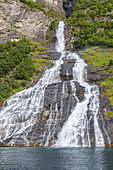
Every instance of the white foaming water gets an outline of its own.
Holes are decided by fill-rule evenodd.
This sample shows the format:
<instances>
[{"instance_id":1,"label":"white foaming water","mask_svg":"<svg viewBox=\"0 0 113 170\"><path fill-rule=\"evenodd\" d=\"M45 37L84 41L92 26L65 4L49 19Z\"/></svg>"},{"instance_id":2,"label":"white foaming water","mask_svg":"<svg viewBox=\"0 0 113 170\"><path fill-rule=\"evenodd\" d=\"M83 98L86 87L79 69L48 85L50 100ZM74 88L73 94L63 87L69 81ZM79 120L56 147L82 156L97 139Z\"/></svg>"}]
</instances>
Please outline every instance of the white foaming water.
<instances>
[{"instance_id":1,"label":"white foaming water","mask_svg":"<svg viewBox=\"0 0 113 170\"><path fill-rule=\"evenodd\" d=\"M57 51L63 53L63 52L65 48L65 42L64 33L64 29L65 25L63 21L60 21L58 27L57 31L56 32L57 41L56 46Z\"/></svg>"},{"instance_id":2,"label":"white foaming water","mask_svg":"<svg viewBox=\"0 0 113 170\"><path fill-rule=\"evenodd\" d=\"M24 140L24 144L29 146L30 142L28 139L28 133L32 131L32 128L39 118L39 121L42 111L43 113L44 97L46 87L50 84L61 82L60 75L60 68L63 63L63 57L66 57L66 59L76 59L76 62L73 68L73 80L70 80L69 83L72 89L72 94L76 100L76 104L72 111L72 112L67 121L66 121L58 135L58 139L55 146L65 147L69 146L69 147L73 146L77 147L78 146L91 146L90 125L91 120L93 120L93 126L95 141L95 146L104 146L104 141L103 136L98 123L99 101L99 88L95 85L91 85L86 82L87 78L87 73L86 66L87 66L83 59L74 53L70 53L66 56L64 51L65 45L64 32L64 28L65 24L61 21L58 26L56 34L57 38L56 48L58 52L63 53L60 59L54 62L54 66L50 69L47 70L43 76L35 86L17 93L5 101L6 106L1 110L0 115L0 142L8 141L9 139L8 145L14 145L17 141L19 137ZM52 137L55 143L55 130L57 123L58 115L57 113L59 112L57 103L56 102L54 111L51 103L50 110L49 118L46 125L47 125L45 133L43 134L43 138L40 144L43 144L43 142L46 138L45 146L49 146L49 142ZM81 103L76 95L76 88L75 81L79 83L85 90L84 99ZM67 83L68 82L64 81L62 87L62 94L67 93L66 88L67 90ZM63 101L61 101L61 117L63 113ZM67 110L69 110L70 104L69 102L68 105ZM68 75L68 69L67 71L67 77ZM54 126L52 124L54 120ZM107 130L105 133L107 134Z\"/></svg>"},{"instance_id":3,"label":"white foaming water","mask_svg":"<svg viewBox=\"0 0 113 170\"><path fill-rule=\"evenodd\" d=\"M72 54L71 54L75 59L76 57L76 62L73 68L73 80L77 81L79 84L85 88L85 91L84 100L81 102L78 101L76 105L72 111L72 114L71 114L58 135L58 139L55 146L66 147L88 146L91 146L90 135L90 119L88 119L88 109L94 120L94 126L95 142L95 146L105 146L104 143L104 139L102 133L98 124L98 114L97 116L99 109L99 90L98 86L94 85L90 85L84 81L87 79L87 75L86 64L83 59L82 59L77 55L74 53ZM76 93L75 96L76 98Z\"/></svg>"},{"instance_id":4,"label":"white foaming water","mask_svg":"<svg viewBox=\"0 0 113 170\"><path fill-rule=\"evenodd\" d=\"M35 86L30 88L26 90L21 91L17 93L8 99L4 102L5 107L1 110L0 115L0 142L4 142L5 140L9 140L8 146L9 145L13 146L16 142L17 138L21 137L24 141L26 141L25 145L29 145L29 141L27 138L28 134L32 129L33 126L40 117L40 114L42 110L43 112L44 97L45 89L48 85L53 83L60 82L60 71L59 71L61 64L63 64L62 55L60 59L54 62L54 66L50 69L47 70L43 76ZM64 22L59 22L59 24L56 35L57 37L57 41L56 48L58 52L62 52L63 53L65 45L64 34Z\"/></svg>"}]
</instances>

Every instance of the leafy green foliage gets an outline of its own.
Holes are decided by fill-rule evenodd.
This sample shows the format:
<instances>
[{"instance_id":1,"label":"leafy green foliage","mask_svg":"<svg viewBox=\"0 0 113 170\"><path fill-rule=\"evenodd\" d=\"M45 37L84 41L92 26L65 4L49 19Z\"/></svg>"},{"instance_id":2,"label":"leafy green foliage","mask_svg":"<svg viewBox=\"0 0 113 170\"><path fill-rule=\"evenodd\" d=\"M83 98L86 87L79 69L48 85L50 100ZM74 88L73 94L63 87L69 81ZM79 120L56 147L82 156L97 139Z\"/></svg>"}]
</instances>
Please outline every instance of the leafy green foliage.
<instances>
[{"instance_id":1,"label":"leafy green foliage","mask_svg":"<svg viewBox=\"0 0 113 170\"><path fill-rule=\"evenodd\" d=\"M16 79L24 80L28 80L31 76L32 78L33 73L32 68L33 70L33 65L31 61L31 59L25 59L22 63L21 62L17 68L16 67L15 75Z\"/></svg>"},{"instance_id":2,"label":"leafy green foliage","mask_svg":"<svg viewBox=\"0 0 113 170\"><path fill-rule=\"evenodd\" d=\"M16 42L7 41L7 43L5 44L0 44L0 76L4 75L15 68L23 59L24 58L28 57L28 53L29 54L31 50L30 46L25 45L27 44L27 40L23 39L23 40Z\"/></svg>"},{"instance_id":3,"label":"leafy green foliage","mask_svg":"<svg viewBox=\"0 0 113 170\"><path fill-rule=\"evenodd\" d=\"M32 77L36 75L42 73L40 72L44 71L44 67L42 66L50 64L52 62L49 60L49 56L44 55L44 57L42 54L42 58L38 58L38 54L40 53L47 52L47 48L46 48L40 45L43 44L47 41L39 42L34 42L27 40L24 37L23 39L17 42L13 41L15 42L8 41L4 44L0 44L0 102L4 100L12 95L16 92L24 88L28 85L31 78Z\"/></svg>"},{"instance_id":4,"label":"leafy green foliage","mask_svg":"<svg viewBox=\"0 0 113 170\"><path fill-rule=\"evenodd\" d=\"M20 74L21 76L23 73L23 76L19 77L19 79L24 80L22 79L27 79L32 76L32 70L33 66L30 66L34 64L32 64L32 60L31 60L28 58L30 53L32 50L29 44L30 42L24 38L23 39L17 42L15 42L7 41L6 44L0 44L0 79L1 79L0 84L0 102L7 98L8 97L13 94L17 91L22 88L22 85L24 88L24 84L19 84L17 80L14 79L17 78L14 74L12 78L10 78L10 73L14 71L16 68L15 75L19 67L20 69L21 67ZM24 73L23 70L22 65L24 68ZM15 76L15 78L13 77Z\"/></svg>"},{"instance_id":5,"label":"leafy green foliage","mask_svg":"<svg viewBox=\"0 0 113 170\"><path fill-rule=\"evenodd\" d=\"M112 16L111 10L112 12L113 8L113 1L111 0L106 0L103 2L98 1L100 0L75 0L73 10L73 12L71 16L68 20L68 23L71 27L72 25L72 33L76 38L77 40L73 42L74 47L78 49L78 48L82 48L86 46L91 46L98 45L110 47L113 47L113 38L112 40L113 34L113 21L111 20Z\"/></svg>"},{"instance_id":6,"label":"leafy green foliage","mask_svg":"<svg viewBox=\"0 0 113 170\"><path fill-rule=\"evenodd\" d=\"M106 113L103 114L107 117L111 117L109 118L113 117L113 112L109 111Z\"/></svg>"},{"instance_id":7,"label":"leafy green foliage","mask_svg":"<svg viewBox=\"0 0 113 170\"><path fill-rule=\"evenodd\" d=\"M9 79L7 76L1 84L0 82L0 102L5 99L11 95L15 92L17 92L15 91L21 87L18 83L14 78L10 79Z\"/></svg>"},{"instance_id":8,"label":"leafy green foliage","mask_svg":"<svg viewBox=\"0 0 113 170\"><path fill-rule=\"evenodd\" d=\"M52 22L49 28L51 29L49 30L55 31L55 27L58 21L58 19L56 19L53 21Z\"/></svg>"}]
</instances>

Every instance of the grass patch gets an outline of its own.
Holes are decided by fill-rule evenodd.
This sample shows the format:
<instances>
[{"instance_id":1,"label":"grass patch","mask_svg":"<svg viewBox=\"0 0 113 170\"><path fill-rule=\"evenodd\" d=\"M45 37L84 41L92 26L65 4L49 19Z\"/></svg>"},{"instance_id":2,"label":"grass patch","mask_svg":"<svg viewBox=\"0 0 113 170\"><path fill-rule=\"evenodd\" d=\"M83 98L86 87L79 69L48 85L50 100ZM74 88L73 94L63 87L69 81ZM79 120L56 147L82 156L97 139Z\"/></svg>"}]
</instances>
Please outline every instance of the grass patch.
<instances>
[{"instance_id":1,"label":"grass patch","mask_svg":"<svg viewBox=\"0 0 113 170\"><path fill-rule=\"evenodd\" d=\"M113 112L109 111L108 112L103 114L107 117L113 117Z\"/></svg>"},{"instance_id":2,"label":"grass patch","mask_svg":"<svg viewBox=\"0 0 113 170\"><path fill-rule=\"evenodd\" d=\"M31 59L33 60L34 69L35 68L36 68L42 65L48 65L46 64L50 63L50 61L46 59L40 58Z\"/></svg>"},{"instance_id":3,"label":"grass patch","mask_svg":"<svg viewBox=\"0 0 113 170\"><path fill-rule=\"evenodd\" d=\"M101 85L103 85L109 87L113 87L113 76L112 76L108 78L101 83Z\"/></svg>"},{"instance_id":4,"label":"grass patch","mask_svg":"<svg viewBox=\"0 0 113 170\"><path fill-rule=\"evenodd\" d=\"M87 50L81 51L78 53L81 54L85 61L92 65L94 67L98 67L96 66L101 67L108 67L110 62L111 59L112 61L113 57L113 49L110 50L109 48L110 51L105 51L107 50L103 47L104 48L100 47L88 47L90 48L85 49Z\"/></svg>"},{"instance_id":5,"label":"grass patch","mask_svg":"<svg viewBox=\"0 0 113 170\"><path fill-rule=\"evenodd\" d=\"M109 88L111 89L106 89L105 93L104 91L103 94L110 102L110 105L113 105L113 88Z\"/></svg>"}]
</instances>

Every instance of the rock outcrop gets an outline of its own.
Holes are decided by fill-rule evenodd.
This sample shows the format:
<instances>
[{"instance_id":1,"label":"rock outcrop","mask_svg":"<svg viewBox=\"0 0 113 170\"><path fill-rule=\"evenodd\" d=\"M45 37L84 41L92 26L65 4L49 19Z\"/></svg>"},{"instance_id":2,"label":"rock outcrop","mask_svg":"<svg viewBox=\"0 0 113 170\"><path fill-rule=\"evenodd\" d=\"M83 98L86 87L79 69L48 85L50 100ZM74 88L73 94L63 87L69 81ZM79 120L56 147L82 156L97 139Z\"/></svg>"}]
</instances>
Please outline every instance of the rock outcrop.
<instances>
[{"instance_id":1,"label":"rock outcrop","mask_svg":"<svg viewBox=\"0 0 113 170\"><path fill-rule=\"evenodd\" d=\"M35 9L31 9L26 5L18 0L7 0L7 3L5 0L1 0L3 1L0 1L0 41L4 43L5 42L8 40L13 40L17 41L23 37L24 36L31 40L36 41L44 40L45 36L46 36L46 32L48 29L51 23L55 18L55 16L49 16L42 11L44 10ZM64 12L62 8L62 0L61 1L57 0L56 1L42 0L44 1L40 1L41 4L43 3L47 3L45 4L48 5L53 9L57 11L59 10L59 13L63 16L65 16ZM44 9L47 13L48 11L48 7L45 6ZM39 1L33 1L35 2L39 2Z\"/></svg>"},{"instance_id":2,"label":"rock outcrop","mask_svg":"<svg viewBox=\"0 0 113 170\"><path fill-rule=\"evenodd\" d=\"M63 7L65 11L67 19L68 18L70 17L73 11L73 8L74 0L63 0Z\"/></svg>"},{"instance_id":3,"label":"rock outcrop","mask_svg":"<svg viewBox=\"0 0 113 170\"><path fill-rule=\"evenodd\" d=\"M63 0L31 0L40 4L45 4L51 7L61 15L61 16L65 16L63 8Z\"/></svg>"},{"instance_id":4,"label":"rock outcrop","mask_svg":"<svg viewBox=\"0 0 113 170\"><path fill-rule=\"evenodd\" d=\"M109 68L111 67L107 68L108 67L104 68L100 67L94 68L90 66L88 68L88 81L92 84L97 84L99 86L100 92L99 101L100 99L100 106L98 118L99 120L99 125L103 133L103 136L105 140L105 145L108 146L108 143L112 143L110 144L113 145L113 116L106 113L109 113L107 112L113 113L113 105L110 105L110 102L103 93L110 89L109 87L101 85L100 84L109 77L112 76L112 73L108 72L108 73L104 71L111 69ZM103 132L103 128L105 132L105 128L107 133ZM109 142L108 140L109 138Z\"/></svg>"}]
</instances>

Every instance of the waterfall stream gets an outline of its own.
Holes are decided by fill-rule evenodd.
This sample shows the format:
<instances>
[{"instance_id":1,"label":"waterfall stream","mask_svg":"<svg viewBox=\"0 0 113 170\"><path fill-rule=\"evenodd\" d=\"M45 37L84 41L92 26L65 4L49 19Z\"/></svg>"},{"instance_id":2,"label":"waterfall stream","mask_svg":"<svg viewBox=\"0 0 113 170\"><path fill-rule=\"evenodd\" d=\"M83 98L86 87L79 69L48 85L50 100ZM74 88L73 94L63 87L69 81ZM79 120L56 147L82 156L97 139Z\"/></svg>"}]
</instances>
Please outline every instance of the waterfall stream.
<instances>
[{"instance_id":1,"label":"waterfall stream","mask_svg":"<svg viewBox=\"0 0 113 170\"><path fill-rule=\"evenodd\" d=\"M68 53L64 51L65 47L64 30L65 23L60 20L56 34L57 39L56 48L57 52L61 53L60 59L54 62L54 66L50 69L46 70L43 76L35 86L25 90L20 91L5 101L2 109L0 113L0 142L8 145L9 146L17 146L22 144L25 146L49 146L53 145L58 147L77 146L92 146L91 141L91 133L90 135L91 127L91 121L93 121L94 145L97 146L105 146L104 138L98 123L99 103L99 90L98 86L87 83L87 66L83 59L82 59L75 53L68 52ZM81 101L79 97L76 94L78 83L80 88L84 90L84 99ZM52 99L49 105L45 108L44 108L46 97L48 99L47 90L51 93ZM63 70L62 73L66 72L65 76L67 80L62 81L61 70ZM42 115L48 112L48 117L44 120L42 119ZM65 62L67 65L63 71ZM72 71L72 75L70 75L70 70ZM68 68L70 65L74 66ZM108 137L107 131L105 132ZM51 87L55 87L52 90ZM74 61L74 64L71 63ZM46 101L50 100L50 98Z\"/></svg>"},{"instance_id":2,"label":"waterfall stream","mask_svg":"<svg viewBox=\"0 0 113 170\"><path fill-rule=\"evenodd\" d=\"M85 94L83 102L80 102L78 101L67 121L65 123L61 131L58 135L58 139L56 143L56 146L61 146L65 147L72 146L91 146L90 137L90 118L88 121L88 109L90 112L90 117L93 117L94 121L94 127L95 141L95 145L98 146L104 146L104 139L98 123L97 115L99 111L99 90L98 86L94 85L91 85L85 82L87 73L86 69L86 65L83 59L81 59L78 55L74 54L73 55L75 56L76 60L76 62L73 68L73 80L77 81L78 82L84 87L85 87Z\"/></svg>"}]
</instances>

